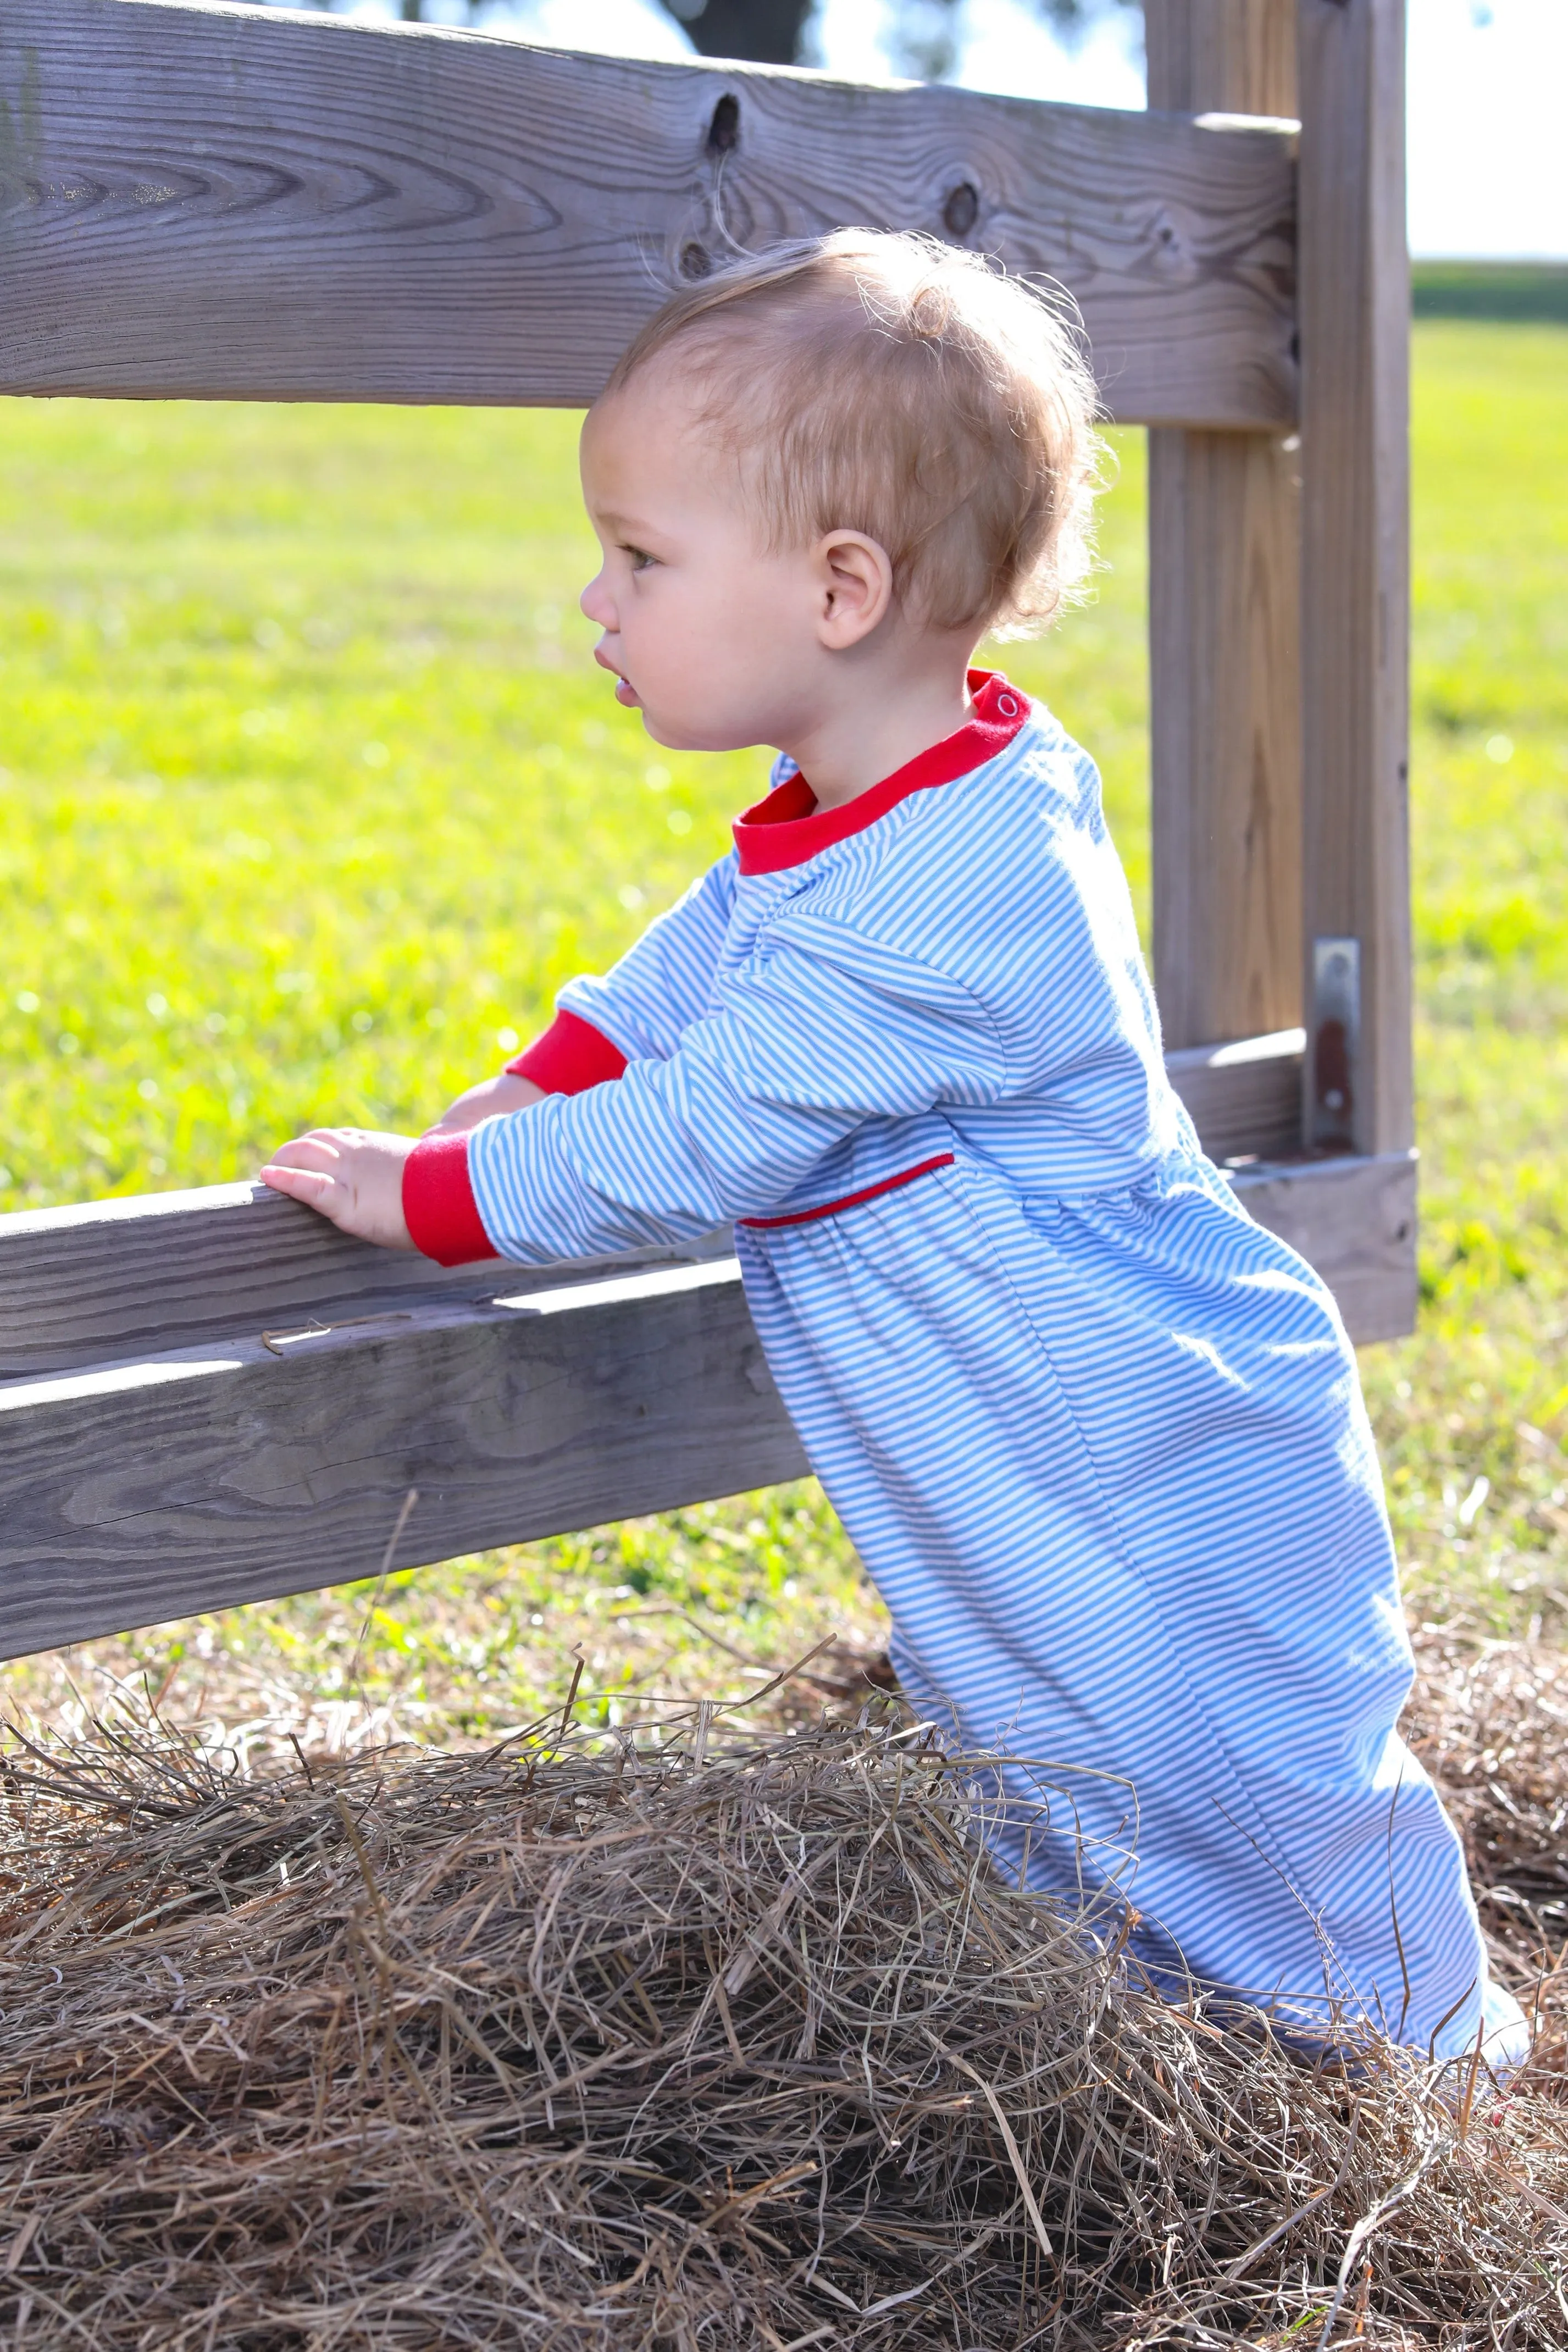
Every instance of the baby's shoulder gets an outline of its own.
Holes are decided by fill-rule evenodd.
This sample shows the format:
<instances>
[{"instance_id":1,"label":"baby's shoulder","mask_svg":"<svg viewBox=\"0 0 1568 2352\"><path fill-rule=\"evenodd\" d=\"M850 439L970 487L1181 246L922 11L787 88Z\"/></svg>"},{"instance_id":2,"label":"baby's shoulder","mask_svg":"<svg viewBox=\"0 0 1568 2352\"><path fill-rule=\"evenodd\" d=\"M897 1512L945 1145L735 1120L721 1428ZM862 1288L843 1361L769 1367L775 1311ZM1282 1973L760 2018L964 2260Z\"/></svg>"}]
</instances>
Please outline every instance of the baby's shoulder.
<instances>
[{"instance_id":1,"label":"baby's shoulder","mask_svg":"<svg viewBox=\"0 0 1568 2352\"><path fill-rule=\"evenodd\" d=\"M1009 745L977 769L937 787L913 793L894 809L799 872L773 911L775 922L814 920L900 950L974 981L998 958L1009 963L1020 950L1043 957L1049 939L1061 933L1070 905L1094 887L1095 848L1103 836L1095 765L1047 711L1037 709Z\"/></svg>"},{"instance_id":2,"label":"baby's shoulder","mask_svg":"<svg viewBox=\"0 0 1568 2352\"><path fill-rule=\"evenodd\" d=\"M1096 841L1103 833L1098 771L1090 757L1044 709L1038 709L1006 749L967 773L930 790L916 791L860 837L859 854L824 863L817 883L825 899L856 900L867 909L885 902L903 905L908 898L961 900L973 907L1034 894L1071 857L1075 841Z\"/></svg>"},{"instance_id":3,"label":"baby's shoulder","mask_svg":"<svg viewBox=\"0 0 1568 2352\"><path fill-rule=\"evenodd\" d=\"M1038 827L1042 819L1055 825L1098 824L1101 814L1100 771L1091 754L1071 736L1044 703L1033 702L1029 719L1007 751L967 778L974 808L990 813L996 824Z\"/></svg>"}]
</instances>

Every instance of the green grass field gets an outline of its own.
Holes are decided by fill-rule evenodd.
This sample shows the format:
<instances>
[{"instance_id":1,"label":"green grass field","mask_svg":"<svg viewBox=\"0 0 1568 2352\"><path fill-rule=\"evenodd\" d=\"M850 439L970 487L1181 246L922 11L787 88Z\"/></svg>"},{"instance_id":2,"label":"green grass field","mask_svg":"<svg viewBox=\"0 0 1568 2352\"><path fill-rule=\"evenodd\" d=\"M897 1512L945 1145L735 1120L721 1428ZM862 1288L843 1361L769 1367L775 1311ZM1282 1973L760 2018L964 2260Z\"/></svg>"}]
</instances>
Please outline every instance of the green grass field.
<instances>
[{"instance_id":1,"label":"green grass field","mask_svg":"<svg viewBox=\"0 0 1568 2352\"><path fill-rule=\"evenodd\" d=\"M592 545L576 508L574 417L552 415L62 404L5 404L0 485L0 1210L250 1173L271 1142L320 1118L417 1126L540 1022L562 977L611 958L726 840L727 817L758 788L761 759L667 755L612 701L574 603ZM1415 1606L1447 1622L1507 1632L1568 1609L1568 327L1427 321L1416 330L1416 614L1414 810L1425 1194L1421 1331L1363 1359ZM565 1679L580 1640L601 1685L672 1674L732 1688L743 1666L654 1609L686 1608L758 1658L829 1631L874 1640L879 1615L820 1496L810 1486L393 1580L360 1654L356 1686L437 1733L513 1720ZM1008 667L1094 750L1140 905L1147 887L1142 439L1120 436L1098 600L1042 646L1008 649ZM143 1668L189 1703L239 1678L259 1706L285 1685L344 1703L367 1595L351 1591L106 1645L73 1670ZM56 1660L11 1670L15 1696L50 1702L64 1667Z\"/></svg>"}]
</instances>

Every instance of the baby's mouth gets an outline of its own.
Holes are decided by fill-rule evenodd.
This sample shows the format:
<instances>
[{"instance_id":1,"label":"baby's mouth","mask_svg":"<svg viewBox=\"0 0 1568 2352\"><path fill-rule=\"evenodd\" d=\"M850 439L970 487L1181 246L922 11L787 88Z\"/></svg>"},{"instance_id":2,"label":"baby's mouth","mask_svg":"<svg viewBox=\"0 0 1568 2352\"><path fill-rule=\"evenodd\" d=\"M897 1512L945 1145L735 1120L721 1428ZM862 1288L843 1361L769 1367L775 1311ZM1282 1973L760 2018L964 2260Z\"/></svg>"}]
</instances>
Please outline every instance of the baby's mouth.
<instances>
[{"instance_id":1,"label":"baby's mouth","mask_svg":"<svg viewBox=\"0 0 1568 2352\"><path fill-rule=\"evenodd\" d=\"M620 672L605 652L602 642L594 648L594 661L616 675L615 698L625 708L641 708L640 699L625 676Z\"/></svg>"}]
</instances>

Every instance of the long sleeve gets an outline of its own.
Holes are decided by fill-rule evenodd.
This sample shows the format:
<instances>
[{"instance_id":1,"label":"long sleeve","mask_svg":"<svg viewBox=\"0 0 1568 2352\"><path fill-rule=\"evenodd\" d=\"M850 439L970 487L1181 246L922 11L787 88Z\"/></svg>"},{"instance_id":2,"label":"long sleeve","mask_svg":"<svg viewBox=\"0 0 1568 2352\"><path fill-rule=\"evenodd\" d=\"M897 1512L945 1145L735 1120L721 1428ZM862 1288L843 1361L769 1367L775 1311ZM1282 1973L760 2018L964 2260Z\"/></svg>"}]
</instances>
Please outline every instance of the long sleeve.
<instances>
[{"instance_id":1,"label":"long sleeve","mask_svg":"<svg viewBox=\"0 0 1568 2352\"><path fill-rule=\"evenodd\" d=\"M526 1263L591 1255L651 1242L692 1238L735 1216L765 1213L788 1198L835 1144L868 1119L915 1117L939 1101L979 1106L998 1099L1006 1063L990 1013L969 990L936 969L834 921L796 913L769 924L748 961L719 983L715 1009L689 1024L667 1054L632 1060L621 1080L481 1125L468 1138L462 1169L452 1152L445 1181L455 1219L468 1199L497 1254Z\"/></svg>"},{"instance_id":2,"label":"long sleeve","mask_svg":"<svg viewBox=\"0 0 1568 2352\"><path fill-rule=\"evenodd\" d=\"M665 913L657 918L608 974L575 977L559 992L557 1022L507 1066L551 1092L573 1094L619 1075L626 1064L644 1058L665 1058L674 1051L684 1030L706 1010L734 900L735 860L732 853L698 878Z\"/></svg>"}]
</instances>

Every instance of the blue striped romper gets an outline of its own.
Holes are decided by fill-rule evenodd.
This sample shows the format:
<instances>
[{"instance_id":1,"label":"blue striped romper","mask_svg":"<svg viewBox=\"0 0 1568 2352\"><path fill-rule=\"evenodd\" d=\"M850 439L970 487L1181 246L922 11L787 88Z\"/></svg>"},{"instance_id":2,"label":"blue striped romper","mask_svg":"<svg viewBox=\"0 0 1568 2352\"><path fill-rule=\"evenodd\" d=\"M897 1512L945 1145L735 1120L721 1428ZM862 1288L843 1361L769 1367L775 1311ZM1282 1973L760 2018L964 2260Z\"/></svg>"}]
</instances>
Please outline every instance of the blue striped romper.
<instances>
[{"instance_id":1,"label":"blue striped romper","mask_svg":"<svg viewBox=\"0 0 1568 2352\"><path fill-rule=\"evenodd\" d=\"M1204 1153L1164 1071L1157 1017L1091 760L1002 677L977 674L970 725L857 800L823 812L788 761L721 860L604 976L570 983L554 1030L516 1065L561 1092L434 1147L423 1195L458 1186L497 1254L531 1263L694 1236L733 1218L747 1297L768 1362L816 1471L888 1607L904 1691L967 1748L1003 1751L993 1844L1040 1887L1090 1891L1134 1913L1134 1947L1164 1983L1191 1976L1260 2002L1310 2035L1345 2012L1442 2059L1485 2042L1500 2063L1524 2047L1521 2011L1488 1970L1459 1843L1428 1779L1393 1729L1413 1674L1378 1467L1350 1345L1325 1286L1291 1249L1249 1219Z\"/></svg>"}]
</instances>

